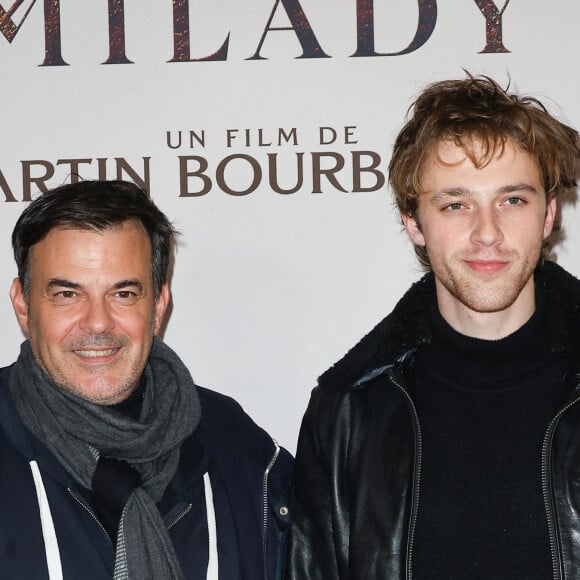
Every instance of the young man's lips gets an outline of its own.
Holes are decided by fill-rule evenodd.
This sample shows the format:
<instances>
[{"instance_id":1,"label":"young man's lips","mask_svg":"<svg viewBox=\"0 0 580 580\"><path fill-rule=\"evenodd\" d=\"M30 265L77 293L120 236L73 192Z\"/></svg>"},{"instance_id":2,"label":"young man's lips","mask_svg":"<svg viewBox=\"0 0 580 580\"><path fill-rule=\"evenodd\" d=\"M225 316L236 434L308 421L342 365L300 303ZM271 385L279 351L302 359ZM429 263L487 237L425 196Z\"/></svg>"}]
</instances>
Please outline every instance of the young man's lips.
<instances>
[{"instance_id":1,"label":"young man's lips","mask_svg":"<svg viewBox=\"0 0 580 580\"><path fill-rule=\"evenodd\" d=\"M509 263L508 261L494 260L466 260L466 262L470 268L476 272L486 274L494 274L499 272L503 270Z\"/></svg>"}]
</instances>

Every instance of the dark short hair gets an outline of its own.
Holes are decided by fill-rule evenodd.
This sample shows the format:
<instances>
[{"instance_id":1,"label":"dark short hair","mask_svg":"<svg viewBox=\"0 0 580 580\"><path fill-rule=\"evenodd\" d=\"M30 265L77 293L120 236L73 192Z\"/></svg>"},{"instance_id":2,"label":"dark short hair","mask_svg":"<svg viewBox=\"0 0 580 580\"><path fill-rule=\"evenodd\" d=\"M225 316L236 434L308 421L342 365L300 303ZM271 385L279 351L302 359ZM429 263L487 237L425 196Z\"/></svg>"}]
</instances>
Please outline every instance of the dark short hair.
<instances>
[{"instance_id":1,"label":"dark short hair","mask_svg":"<svg viewBox=\"0 0 580 580\"><path fill-rule=\"evenodd\" d=\"M431 84L422 92L409 109L408 119L397 137L389 167L389 179L400 214L416 217L417 199L421 191L421 177L424 166L440 142L448 141L462 148L475 167L482 168L492 161L497 152L501 153L508 141L531 156L537 164L547 196L563 197L575 187L576 163L579 156L577 131L554 118L539 100L532 97L509 93L488 77L474 77L468 73L467 79L442 81ZM418 258L426 268L430 268L426 248L415 245ZM544 259L552 248L546 240L541 254Z\"/></svg>"},{"instance_id":2,"label":"dark short hair","mask_svg":"<svg viewBox=\"0 0 580 580\"><path fill-rule=\"evenodd\" d=\"M39 196L28 205L19 218L12 233L12 244L19 277L26 297L28 293L30 280L28 271L30 250L33 245L39 242L54 228L61 227L101 231L115 227L128 220L134 220L141 223L149 237L151 245L151 267L155 297L158 297L163 285L167 280L171 254L177 232L166 216L154 203L146 192L131 182L119 181L83 181L58 187Z\"/></svg>"}]
</instances>

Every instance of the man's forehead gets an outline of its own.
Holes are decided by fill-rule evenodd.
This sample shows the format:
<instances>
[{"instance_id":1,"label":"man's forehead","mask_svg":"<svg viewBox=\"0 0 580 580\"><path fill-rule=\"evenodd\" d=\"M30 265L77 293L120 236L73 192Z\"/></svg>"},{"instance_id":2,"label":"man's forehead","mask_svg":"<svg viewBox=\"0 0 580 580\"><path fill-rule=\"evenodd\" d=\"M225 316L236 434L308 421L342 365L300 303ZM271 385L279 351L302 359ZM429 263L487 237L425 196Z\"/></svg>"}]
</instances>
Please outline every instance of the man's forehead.
<instances>
[{"instance_id":1,"label":"man's forehead","mask_svg":"<svg viewBox=\"0 0 580 580\"><path fill-rule=\"evenodd\" d=\"M44 271L52 270L51 265L62 267L90 267L109 268L114 264L122 264L133 269L144 266L150 270L152 257L152 247L146 231L140 223L130 220L104 228L76 227L72 225L60 225L53 228L40 240L31 246L29 254L29 270L40 268Z\"/></svg>"}]
</instances>

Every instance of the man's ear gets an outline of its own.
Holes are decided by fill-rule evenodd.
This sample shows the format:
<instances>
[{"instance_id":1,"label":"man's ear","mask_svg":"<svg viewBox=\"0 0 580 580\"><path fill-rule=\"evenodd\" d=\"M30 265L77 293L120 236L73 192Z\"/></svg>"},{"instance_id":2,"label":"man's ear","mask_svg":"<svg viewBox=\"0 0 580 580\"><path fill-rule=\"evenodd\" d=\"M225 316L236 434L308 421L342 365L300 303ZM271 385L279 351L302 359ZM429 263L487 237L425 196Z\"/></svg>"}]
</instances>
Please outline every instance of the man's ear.
<instances>
[{"instance_id":1,"label":"man's ear","mask_svg":"<svg viewBox=\"0 0 580 580\"><path fill-rule=\"evenodd\" d=\"M10 290L10 298L20 327L23 334L28 338L28 306L20 279L18 277L13 280Z\"/></svg>"},{"instance_id":2,"label":"man's ear","mask_svg":"<svg viewBox=\"0 0 580 580\"><path fill-rule=\"evenodd\" d=\"M546 213L544 221L543 239L545 240L551 233L553 228L557 213L558 210L557 205L557 201L555 196L551 196L547 202Z\"/></svg>"},{"instance_id":3,"label":"man's ear","mask_svg":"<svg viewBox=\"0 0 580 580\"><path fill-rule=\"evenodd\" d=\"M411 240L415 245L420 246L426 246L425 240L418 221L414 216L407 214L402 214L401 216L405 229Z\"/></svg>"},{"instance_id":4,"label":"man's ear","mask_svg":"<svg viewBox=\"0 0 580 580\"><path fill-rule=\"evenodd\" d=\"M156 335L160 332L164 317L170 301L170 293L168 284L167 282L162 285L158 298L155 303L154 310L154 334Z\"/></svg>"}]
</instances>

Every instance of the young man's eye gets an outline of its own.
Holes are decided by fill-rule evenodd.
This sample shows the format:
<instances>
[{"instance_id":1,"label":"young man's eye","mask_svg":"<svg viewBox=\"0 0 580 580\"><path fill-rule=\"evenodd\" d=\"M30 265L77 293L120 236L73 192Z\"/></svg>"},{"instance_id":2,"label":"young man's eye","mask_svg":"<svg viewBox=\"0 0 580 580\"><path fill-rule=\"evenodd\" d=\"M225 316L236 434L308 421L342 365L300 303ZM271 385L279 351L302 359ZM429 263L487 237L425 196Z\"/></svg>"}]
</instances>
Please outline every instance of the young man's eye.
<instances>
[{"instance_id":1,"label":"young man's eye","mask_svg":"<svg viewBox=\"0 0 580 580\"><path fill-rule=\"evenodd\" d=\"M526 202L521 197L514 196L507 199L506 203L511 206L516 205L520 205Z\"/></svg>"},{"instance_id":2,"label":"young man's eye","mask_svg":"<svg viewBox=\"0 0 580 580\"><path fill-rule=\"evenodd\" d=\"M447 211L457 211L461 210L464 206L463 204L459 202L455 202L447 205L443 209Z\"/></svg>"}]
</instances>

